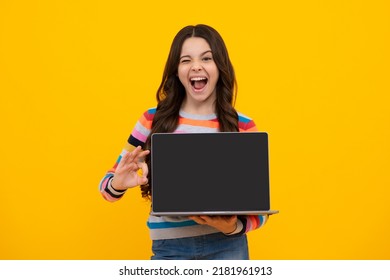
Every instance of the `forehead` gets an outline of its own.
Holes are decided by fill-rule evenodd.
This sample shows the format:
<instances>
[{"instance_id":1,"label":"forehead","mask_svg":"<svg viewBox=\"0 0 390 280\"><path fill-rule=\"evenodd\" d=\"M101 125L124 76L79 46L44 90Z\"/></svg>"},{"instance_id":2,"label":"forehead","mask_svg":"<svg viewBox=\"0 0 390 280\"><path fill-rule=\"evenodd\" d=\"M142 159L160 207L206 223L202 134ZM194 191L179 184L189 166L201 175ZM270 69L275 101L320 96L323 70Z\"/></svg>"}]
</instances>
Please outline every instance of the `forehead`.
<instances>
[{"instance_id":1,"label":"forehead","mask_svg":"<svg viewBox=\"0 0 390 280\"><path fill-rule=\"evenodd\" d=\"M207 51L211 51L211 49L208 43L205 39L198 37L190 37L184 41L181 51L181 56L185 55L189 55L192 56L201 54Z\"/></svg>"}]
</instances>

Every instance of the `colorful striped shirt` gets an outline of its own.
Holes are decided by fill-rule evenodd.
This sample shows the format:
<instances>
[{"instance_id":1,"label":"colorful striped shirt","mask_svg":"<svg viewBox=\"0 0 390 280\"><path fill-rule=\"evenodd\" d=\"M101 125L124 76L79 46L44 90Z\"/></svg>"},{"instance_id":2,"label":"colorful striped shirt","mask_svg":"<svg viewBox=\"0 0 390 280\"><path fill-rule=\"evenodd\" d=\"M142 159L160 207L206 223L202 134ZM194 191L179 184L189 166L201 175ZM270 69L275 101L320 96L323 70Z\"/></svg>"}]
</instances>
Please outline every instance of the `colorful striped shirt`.
<instances>
[{"instance_id":1,"label":"colorful striped shirt","mask_svg":"<svg viewBox=\"0 0 390 280\"><path fill-rule=\"evenodd\" d=\"M200 225L187 217L182 216L178 217L164 216L154 216L150 214L147 222L152 240L190 237L216 233L218 230L207 225ZM115 190L111 187L111 181L115 173L116 168L122 157L128 150L139 146L144 147L146 141L151 131L152 123L156 111L156 107L146 111L138 120L128 140L128 146L123 149L121 154L114 165L106 174L100 182L100 192L105 199L111 202L117 201L124 195L125 191L119 192ZM180 113L178 126L175 131L181 133L210 133L219 131L219 123L216 114L204 115L194 115L181 111ZM238 231L233 232L236 234L244 234L260 227L266 223L268 215L243 215L238 217ZM238 113L239 119L239 131L244 132L257 131L254 121L245 115Z\"/></svg>"}]
</instances>

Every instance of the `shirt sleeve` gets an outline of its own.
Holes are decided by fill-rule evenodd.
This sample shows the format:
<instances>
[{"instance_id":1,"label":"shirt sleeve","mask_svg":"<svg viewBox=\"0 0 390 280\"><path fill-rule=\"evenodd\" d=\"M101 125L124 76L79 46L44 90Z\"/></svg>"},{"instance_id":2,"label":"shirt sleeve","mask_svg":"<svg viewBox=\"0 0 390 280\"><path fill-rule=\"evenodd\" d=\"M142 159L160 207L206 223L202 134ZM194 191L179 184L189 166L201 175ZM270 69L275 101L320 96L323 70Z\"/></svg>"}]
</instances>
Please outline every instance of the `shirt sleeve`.
<instances>
[{"instance_id":1,"label":"shirt sleeve","mask_svg":"<svg viewBox=\"0 0 390 280\"><path fill-rule=\"evenodd\" d=\"M238 118L239 133L240 132L257 132L258 130L254 121L250 118L245 115L238 113L239 120Z\"/></svg>"},{"instance_id":2,"label":"shirt sleeve","mask_svg":"<svg viewBox=\"0 0 390 280\"><path fill-rule=\"evenodd\" d=\"M253 230L257 229L265 225L268 220L269 216L270 215L248 215L246 216L240 216L239 218L243 223L243 228L242 233L246 233Z\"/></svg>"}]
</instances>

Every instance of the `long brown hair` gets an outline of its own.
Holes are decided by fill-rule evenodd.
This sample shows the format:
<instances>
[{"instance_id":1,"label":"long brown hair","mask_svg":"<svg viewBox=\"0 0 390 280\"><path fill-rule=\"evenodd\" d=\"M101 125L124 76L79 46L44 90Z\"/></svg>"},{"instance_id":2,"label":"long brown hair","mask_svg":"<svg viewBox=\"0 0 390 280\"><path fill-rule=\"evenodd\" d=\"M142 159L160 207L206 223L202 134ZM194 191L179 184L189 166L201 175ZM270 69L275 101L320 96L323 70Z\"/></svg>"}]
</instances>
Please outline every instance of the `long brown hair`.
<instances>
[{"instance_id":1,"label":"long brown hair","mask_svg":"<svg viewBox=\"0 0 390 280\"><path fill-rule=\"evenodd\" d=\"M178 125L180 109L186 94L184 86L181 83L177 75L181 52L184 41L191 37L199 37L205 39L210 46L214 60L219 71L219 77L216 87L216 102L215 106L217 118L219 122L219 131L224 132L229 132L238 131L238 115L234 107L237 89L237 85L234 70L228 54L227 49L223 40L219 33L213 28L206 25L200 24L193 26L187 26L180 30L175 37L172 43L163 74L161 83L156 93L157 103L157 109L152 124L151 132L146 142L145 149L149 149L151 136L152 134L157 132L162 133L174 131ZM149 184L141 186L141 192L143 197L150 198L151 192L151 179L149 176ZM150 157L146 157L146 161L150 170Z\"/></svg>"}]
</instances>

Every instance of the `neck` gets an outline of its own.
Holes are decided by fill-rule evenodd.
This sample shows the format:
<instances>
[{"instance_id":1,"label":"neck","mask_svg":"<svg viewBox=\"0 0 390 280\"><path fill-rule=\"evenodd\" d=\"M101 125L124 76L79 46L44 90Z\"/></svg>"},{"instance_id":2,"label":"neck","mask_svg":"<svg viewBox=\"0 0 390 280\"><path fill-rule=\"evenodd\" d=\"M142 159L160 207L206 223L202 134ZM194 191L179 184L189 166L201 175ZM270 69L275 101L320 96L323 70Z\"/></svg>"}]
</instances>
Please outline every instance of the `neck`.
<instances>
[{"instance_id":1,"label":"neck","mask_svg":"<svg viewBox=\"0 0 390 280\"><path fill-rule=\"evenodd\" d=\"M183 111L190 114L201 115L206 115L215 114L215 101L212 103L191 103L186 99L185 99L182 104L181 109Z\"/></svg>"}]
</instances>

